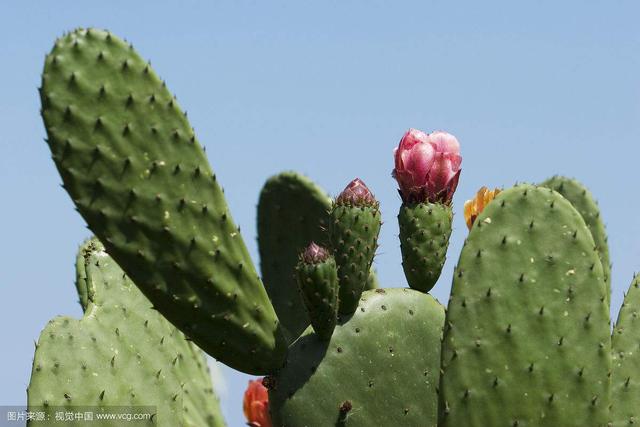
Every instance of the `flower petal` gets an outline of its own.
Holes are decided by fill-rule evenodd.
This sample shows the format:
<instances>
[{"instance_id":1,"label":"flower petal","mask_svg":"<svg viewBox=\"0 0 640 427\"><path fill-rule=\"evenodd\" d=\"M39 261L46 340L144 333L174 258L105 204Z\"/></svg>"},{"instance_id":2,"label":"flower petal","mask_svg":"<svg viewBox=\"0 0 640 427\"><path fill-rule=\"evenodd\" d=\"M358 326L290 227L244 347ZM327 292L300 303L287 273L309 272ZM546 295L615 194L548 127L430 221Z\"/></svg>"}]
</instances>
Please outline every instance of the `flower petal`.
<instances>
[{"instance_id":1,"label":"flower petal","mask_svg":"<svg viewBox=\"0 0 640 427\"><path fill-rule=\"evenodd\" d=\"M456 137L446 132L442 131L437 131L429 134L429 141L434 147L436 151L442 153L446 153L459 154L460 150L460 146L458 141Z\"/></svg>"}]
</instances>

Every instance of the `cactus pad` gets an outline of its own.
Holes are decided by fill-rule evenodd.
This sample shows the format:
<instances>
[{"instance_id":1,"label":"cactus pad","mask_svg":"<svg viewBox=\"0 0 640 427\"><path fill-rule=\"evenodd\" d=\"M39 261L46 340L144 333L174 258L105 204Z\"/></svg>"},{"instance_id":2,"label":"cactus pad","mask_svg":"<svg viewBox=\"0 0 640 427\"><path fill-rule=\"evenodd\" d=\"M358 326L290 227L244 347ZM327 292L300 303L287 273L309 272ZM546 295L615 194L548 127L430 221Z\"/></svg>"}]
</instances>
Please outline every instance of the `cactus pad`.
<instances>
[{"instance_id":1,"label":"cactus pad","mask_svg":"<svg viewBox=\"0 0 640 427\"><path fill-rule=\"evenodd\" d=\"M331 210L329 232L332 247L338 268L338 275L340 283L339 290L340 294L339 311L344 314L351 314L357 308L360 297L368 280L377 245L377 240L381 225L381 215L377 203L372 206L355 206L336 203Z\"/></svg>"},{"instance_id":2,"label":"cactus pad","mask_svg":"<svg viewBox=\"0 0 640 427\"><path fill-rule=\"evenodd\" d=\"M456 268L446 319L442 355L440 426L510 426L599 427L607 425L610 396L609 374L611 369L609 321L602 267L591 235L581 216L565 198L550 189L523 185L501 192L479 215L470 232Z\"/></svg>"},{"instance_id":3,"label":"cactus pad","mask_svg":"<svg viewBox=\"0 0 640 427\"><path fill-rule=\"evenodd\" d=\"M563 195L574 207L582 216L593 237L595 243L601 260L605 281L607 288L607 303L610 299L611 287L611 269L607 236L598 205L588 189L577 180L559 176L555 176L544 181L541 185L552 189Z\"/></svg>"},{"instance_id":4,"label":"cactus pad","mask_svg":"<svg viewBox=\"0 0 640 427\"><path fill-rule=\"evenodd\" d=\"M275 379L270 395L271 410L274 427L363 426L414 426L435 427L437 419L437 392L440 358L440 343L444 313L443 307L430 295L408 289L379 289L364 292L358 309L337 325L330 342L321 341L310 328L291 346L287 363Z\"/></svg>"},{"instance_id":5,"label":"cactus pad","mask_svg":"<svg viewBox=\"0 0 640 427\"><path fill-rule=\"evenodd\" d=\"M635 276L626 296L613 332L612 341L612 417L613 427L624 427L640 423L640 291L640 276Z\"/></svg>"},{"instance_id":6,"label":"cactus pad","mask_svg":"<svg viewBox=\"0 0 640 427\"><path fill-rule=\"evenodd\" d=\"M223 193L185 116L163 82L130 45L108 32L91 29L74 31L57 40L45 62L41 90L42 112L53 157L66 189L89 226L105 245L107 250L160 312L207 352L228 365L244 372L258 374L270 372L280 366L285 357L286 345L276 316L255 270L238 229L231 218Z\"/></svg>"},{"instance_id":7,"label":"cactus pad","mask_svg":"<svg viewBox=\"0 0 640 427\"><path fill-rule=\"evenodd\" d=\"M301 259L296 268L297 281L314 330L320 338L328 340L331 337L337 321L338 303L338 283L337 268L334 257L329 255L326 259L311 262Z\"/></svg>"},{"instance_id":8,"label":"cactus pad","mask_svg":"<svg viewBox=\"0 0 640 427\"><path fill-rule=\"evenodd\" d=\"M283 172L269 178L262 189L258 205L258 243L261 261L260 266L264 283L282 325L286 331L290 341L295 340L309 326L310 321L299 292L295 276L295 268L300 252L312 241L324 246L329 246L328 228L329 224L329 214L332 204L331 199L323 189L306 177L294 172ZM366 283L367 290L379 287L375 272L371 270Z\"/></svg>"},{"instance_id":9,"label":"cactus pad","mask_svg":"<svg viewBox=\"0 0 640 427\"><path fill-rule=\"evenodd\" d=\"M213 392L210 376L204 354L161 315L151 308L151 304L106 253L99 242L94 239L84 244L78 256L78 287L85 286L85 316L81 320L65 317L53 318L42 332L37 344L28 394L28 406L66 407L154 406L157 411L156 424L162 426L220 427L224 425L216 397ZM111 425L94 420L91 425Z\"/></svg>"},{"instance_id":10,"label":"cactus pad","mask_svg":"<svg viewBox=\"0 0 640 427\"><path fill-rule=\"evenodd\" d=\"M328 212L331 206L331 201L328 195L308 178L294 172L283 172L268 179L261 192L258 207L258 242L261 261L260 265L265 286L280 320L290 340L294 340L308 327L310 320L299 292L295 276L295 267L300 253L312 241L324 246L329 245L325 231L328 225Z\"/></svg>"},{"instance_id":11,"label":"cactus pad","mask_svg":"<svg viewBox=\"0 0 640 427\"><path fill-rule=\"evenodd\" d=\"M425 202L411 205L402 204L398 217L400 232L401 249L405 276L410 287L426 293L434 287L440 275L446 259L446 254L452 229L452 222L453 214L450 206L442 204Z\"/></svg>"}]
</instances>

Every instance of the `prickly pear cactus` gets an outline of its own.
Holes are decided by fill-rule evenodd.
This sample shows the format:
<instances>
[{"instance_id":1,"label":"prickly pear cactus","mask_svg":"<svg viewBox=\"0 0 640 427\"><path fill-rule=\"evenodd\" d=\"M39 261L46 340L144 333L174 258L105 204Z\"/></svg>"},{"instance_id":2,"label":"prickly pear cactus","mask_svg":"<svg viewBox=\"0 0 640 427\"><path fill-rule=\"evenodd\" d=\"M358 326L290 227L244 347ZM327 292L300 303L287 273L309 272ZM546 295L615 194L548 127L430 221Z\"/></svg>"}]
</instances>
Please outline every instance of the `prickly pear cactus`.
<instances>
[{"instance_id":1,"label":"prickly pear cactus","mask_svg":"<svg viewBox=\"0 0 640 427\"><path fill-rule=\"evenodd\" d=\"M338 279L336 262L333 256L324 248L312 243L301 256L296 269L297 281L314 330L321 339L330 339L337 321L338 305Z\"/></svg>"},{"instance_id":2,"label":"prickly pear cactus","mask_svg":"<svg viewBox=\"0 0 640 427\"><path fill-rule=\"evenodd\" d=\"M613 423L613 427L626 427L640 422L640 295L640 276L636 276L633 281L626 295L613 332L612 341L612 407L611 416Z\"/></svg>"},{"instance_id":3,"label":"prickly pear cactus","mask_svg":"<svg viewBox=\"0 0 640 427\"><path fill-rule=\"evenodd\" d=\"M371 267L377 247L377 241L381 226L381 215L379 204L367 187L360 179L354 179L336 199L330 212L329 231L331 245L338 268L338 275L340 283L339 311L343 314L351 314L356 308L370 274Z\"/></svg>"},{"instance_id":4,"label":"prickly pear cactus","mask_svg":"<svg viewBox=\"0 0 640 427\"><path fill-rule=\"evenodd\" d=\"M270 404L274 427L365 426L437 426L437 391L440 360L440 342L444 317L443 307L430 295L408 289L379 289L363 293L359 307L353 315L342 319L329 342L323 341L310 328L291 346L286 365L276 376L270 391Z\"/></svg>"},{"instance_id":5,"label":"prickly pear cactus","mask_svg":"<svg viewBox=\"0 0 640 427\"><path fill-rule=\"evenodd\" d=\"M308 178L294 172L283 172L269 178L262 189L259 200L257 217L258 241L261 263L261 270L264 283L278 316L291 342L298 338L309 325L310 321L296 283L295 268L299 255L308 244L315 242L322 246L329 246L328 228L329 224L329 214L332 204L331 199L327 193ZM371 270L364 288L371 289L379 288L375 272Z\"/></svg>"},{"instance_id":6,"label":"prickly pear cactus","mask_svg":"<svg viewBox=\"0 0 640 427\"><path fill-rule=\"evenodd\" d=\"M261 192L258 205L258 242L263 280L269 296L290 340L294 340L311 324L299 291L295 276L295 269L299 254L313 241L324 247L329 243L325 231L328 226L328 212L331 206L331 200L328 195L308 178L293 172L283 172L268 179Z\"/></svg>"},{"instance_id":7,"label":"prickly pear cactus","mask_svg":"<svg viewBox=\"0 0 640 427\"><path fill-rule=\"evenodd\" d=\"M165 426L222 427L224 423L212 386L206 360L202 351L185 339L184 335L152 308L151 304L106 253L98 240L92 238L80 248L77 264L78 279L77 284L85 314L81 320L65 317L55 318L45 327L37 343L31 379L27 392L29 407L69 408L74 407L152 406L157 412L153 425ZM96 419L90 425L114 425L111 421L102 423Z\"/></svg>"},{"instance_id":8,"label":"prickly pear cactus","mask_svg":"<svg viewBox=\"0 0 640 427\"><path fill-rule=\"evenodd\" d=\"M608 312L602 268L591 234L580 214L559 194L546 188L522 185L507 190L498 195L477 218L468 237L456 269L446 319L442 355L440 426L548 426L563 427L606 426L609 418L611 357Z\"/></svg>"},{"instance_id":9,"label":"prickly pear cactus","mask_svg":"<svg viewBox=\"0 0 640 427\"><path fill-rule=\"evenodd\" d=\"M430 291L436 283L440 275L446 259L446 254L452 229L453 213L451 207L440 203L426 203L403 205L398 216L400 231L400 238L404 272L408 283L411 288L425 292Z\"/></svg>"},{"instance_id":10,"label":"prickly pear cactus","mask_svg":"<svg viewBox=\"0 0 640 427\"><path fill-rule=\"evenodd\" d=\"M207 352L228 365L244 372L258 374L270 372L282 365L286 351L286 343L276 316L239 232L230 215L223 193L185 116L163 82L131 46L109 32L90 29L74 31L59 39L45 61L41 90L42 112L53 157L66 189L89 226L105 245L107 250L160 312Z\"/></svg>"},{"instance_id":11,"label":"prickly pear cactus","mask_svg":"<svg viewBox=\"0 0 640 427\"><path fill-rule=\"evenodd\" d=\"M561 176L555 176L544 181L541 185L552 189L563 195L574 207L582 216L593 237L602 264L607 291L607 303L609 303L611 290L611 269L608 244L606 232L597 203L587 188L577 180L568 178Z\"/></svg>"}]
</instances>

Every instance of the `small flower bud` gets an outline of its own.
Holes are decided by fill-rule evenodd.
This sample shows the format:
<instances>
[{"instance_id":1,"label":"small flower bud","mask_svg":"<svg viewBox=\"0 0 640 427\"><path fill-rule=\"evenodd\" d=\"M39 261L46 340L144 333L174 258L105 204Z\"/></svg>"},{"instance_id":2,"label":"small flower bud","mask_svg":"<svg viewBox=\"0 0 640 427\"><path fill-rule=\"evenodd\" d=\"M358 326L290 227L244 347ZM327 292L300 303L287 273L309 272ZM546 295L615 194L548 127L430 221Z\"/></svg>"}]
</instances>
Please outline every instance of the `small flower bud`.
<instances>
[{"instance_id":1,"label":"small flower bud","mask_svg":"<svg viewBox=\"0 0 640 427\"><path fill-rule=\"evenodd\" d=\"M362 180L355 178L347 186L337 197L335 201L337 205L369 206L373 206L377 204L377 202L374 196Z\"/></svg>"},{"instance_id":2,"label":"small flower bud","mask_svg":"<svg viewBox=\"0 0 640 427\"><path fill-rule=\"evenodd\" d=\"M301 255L303 262L310 264L316 264L324 262L330 255L329 251L323 247L319 246L315 242L311 242L311 244L305 249Z\"/></svg>"}]
</instances>

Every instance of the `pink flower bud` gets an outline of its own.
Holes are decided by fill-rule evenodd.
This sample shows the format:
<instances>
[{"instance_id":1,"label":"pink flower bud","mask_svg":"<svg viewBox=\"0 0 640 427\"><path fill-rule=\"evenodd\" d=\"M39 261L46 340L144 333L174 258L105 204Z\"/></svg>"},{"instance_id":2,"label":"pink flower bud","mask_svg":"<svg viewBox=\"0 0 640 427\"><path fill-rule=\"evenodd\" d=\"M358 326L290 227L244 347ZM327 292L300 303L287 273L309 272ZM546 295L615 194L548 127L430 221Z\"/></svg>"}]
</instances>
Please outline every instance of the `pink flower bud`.
<instances>
[{"instance_id":1,"label":"pink flower bud","mask_svg":"<svg viewBox=\"0 0 640 427\"><path fill-rule=\"evenodd\" d=\"M337 205L369 206L373 206L377 204L377 202L375 198L363 181L357 178L350 182L344 190L337 197L335 201Z\"/></svg>"},{"instance_id":2,"label":"pink flower bud","mask_svg":"<svg viewBox=\"0 0 640 427\"><path fill-rule=\"evenodd\" d=\"M304 251L301 256L303 261L308 264L317 264L325 261L330 255L328 250L318 245L313 241Z\"/></svg>"},{"instance_id":3,"label":"pink flower bud","mask_svg":"<svg viewBox=\"0 0 640 427\"><path fill-rule=\"evenodd\" d=\"M457 185L461 169L460 167L462 159L459 152L459 143L453 135L440 131L428 134L416 129L410 129L402 138L398 147L394 150L395 166L392 175L397 180L402 198L405 203L436 202L446 204L450 204Z\"/></svg>"}]
</instances>

